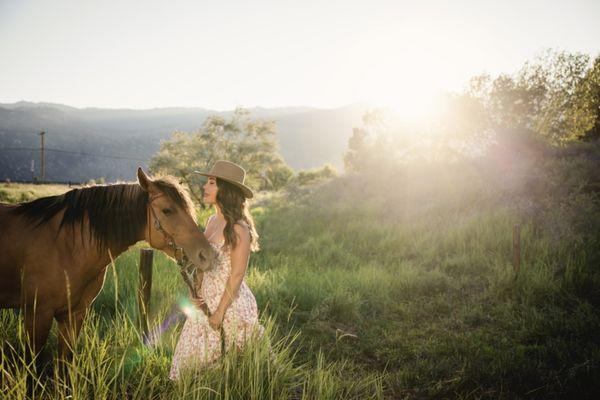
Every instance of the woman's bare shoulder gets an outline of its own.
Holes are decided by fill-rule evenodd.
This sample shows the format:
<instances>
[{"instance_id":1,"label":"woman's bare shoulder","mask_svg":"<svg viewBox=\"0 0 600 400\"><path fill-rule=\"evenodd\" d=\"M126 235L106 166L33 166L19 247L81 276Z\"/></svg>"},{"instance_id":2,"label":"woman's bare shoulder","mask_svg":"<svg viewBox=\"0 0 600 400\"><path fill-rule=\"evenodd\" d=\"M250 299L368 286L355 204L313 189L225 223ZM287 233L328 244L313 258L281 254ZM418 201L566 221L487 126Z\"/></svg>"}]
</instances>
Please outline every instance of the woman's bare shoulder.
<instances>
[{"instance_id":1,"label":"woman's bare shoulder","mask_svg":"<svg viewBox=\"0 0 600 400\"><path fill-rule=\"evenodd\" d=\"M248 224L245 220L242 219L238 220L235 224L235 225L239 225L245 228L245 229L249 229L249 225Z\"/></svg>"},{"instance_id":2,"label":"woman's bare shoulder","mask_svg":"<svg viewBox=\"0 0 600 400\"><path fill-rule=\"evenodd\" d=\"M235 223L234 228L235 233L241 238L251 237L250 236L250 228L248 224L244 221L240 220Z\"/></svg>"}]
</instances>

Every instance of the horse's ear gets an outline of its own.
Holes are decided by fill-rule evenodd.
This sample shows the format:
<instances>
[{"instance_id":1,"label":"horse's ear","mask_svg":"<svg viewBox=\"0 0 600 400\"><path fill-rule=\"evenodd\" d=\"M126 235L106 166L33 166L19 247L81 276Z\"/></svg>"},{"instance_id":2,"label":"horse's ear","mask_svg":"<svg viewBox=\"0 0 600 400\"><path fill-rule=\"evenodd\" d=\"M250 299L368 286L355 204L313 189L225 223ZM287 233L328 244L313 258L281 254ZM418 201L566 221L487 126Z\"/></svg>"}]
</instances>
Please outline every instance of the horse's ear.
<instances>
[{"instance_id":1,"label":"horse's ear","mask_svg":"<svg viewBox=\"0 0 600 400\"><path fill-rule=\"evenodd\" d=\"M145 173L142 168L143 167L138 167L137 173L138 181L140 185L145 191L149 191L151 186L152 182L148 176Z\"/></svg>"}]
</instances>

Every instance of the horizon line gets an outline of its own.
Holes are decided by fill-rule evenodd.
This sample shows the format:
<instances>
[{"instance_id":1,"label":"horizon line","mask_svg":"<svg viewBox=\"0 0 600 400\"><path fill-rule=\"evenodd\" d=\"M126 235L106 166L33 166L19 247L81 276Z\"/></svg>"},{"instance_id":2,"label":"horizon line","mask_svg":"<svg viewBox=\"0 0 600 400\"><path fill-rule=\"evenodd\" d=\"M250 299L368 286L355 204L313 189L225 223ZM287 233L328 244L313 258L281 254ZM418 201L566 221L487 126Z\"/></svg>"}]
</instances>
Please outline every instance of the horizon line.
<instances>
[{"instance_id":1,"label":"horizon line","mask_svg":"<svg viewBox=\"0 0 600 400\"><path fill-rule=\"evenodd\" d=\"M295 105L266 106L262 105L255 105L251 106L239 105L229 108L221 109L213 108L209 108L201 106L165 106L138 108L132 107L113 107L91 106L74 106L69 104L51 101L33 101L21 99L17 101L0 101L0 107L7 106L16 106L20 103L30 104L40 106L59 106L71 108L79 110L108 110L131 111L148 111L172 109L199 109L212 112L231 112L239 108L250 110L259 109L264 109L271 110L275 109L294 108L298 109L300 108L318 110L332 110L355 106L362 106L368 108L384 107L384 105L376 105L366 101L357 101L340 104L336 106Z\"/></svg>"}]
</instances>

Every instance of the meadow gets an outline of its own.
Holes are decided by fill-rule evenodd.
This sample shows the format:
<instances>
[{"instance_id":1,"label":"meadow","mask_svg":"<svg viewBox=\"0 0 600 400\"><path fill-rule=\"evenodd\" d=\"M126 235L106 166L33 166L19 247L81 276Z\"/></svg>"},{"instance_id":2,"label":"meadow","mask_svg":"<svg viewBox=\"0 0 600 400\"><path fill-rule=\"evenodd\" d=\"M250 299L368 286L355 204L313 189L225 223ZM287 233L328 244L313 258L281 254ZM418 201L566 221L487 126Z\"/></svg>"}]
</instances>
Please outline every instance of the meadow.
<instances>
[{"instance_id":1,"label":"meadow","mask_svg":"<svg viewBox=\"0 0 600 400\"><path fill-rule=\"evenodd\" d=\"M186 292L173 261L156 253L150 310L151 326L162 331L149 343L142 342L136 322L137 312L136 293L140 243L118 258L108 270L104 288L97 299L81 333L75 357L64 379L53 368L38 376L19 356L23 343L17 312L5 310L1 312L0 335L4 344L0 367L3 398L24 399L27 395L27 376L37 376L35 398L62 399L112 398L287 399L557 398L596 398L600 393L600 316L599 199L588 183L597 165L595 147L557 154L546 160L515 162L508 168L485 162L413 165L343 176L309 186L292 186L255 204L253 211L261 238L262 251L252 255L247 280L257 299L267 334L238 353L230 353L214 368L174 384L168 380L170 360L182 323ZM521 272L516 276L512 266L512 229L517 222L521 227ZM49 357L55 352L56 335L54 330L44 353ZM199 210L199 220L205 219L209 210Z\"/></svg>"},{"instance_id":2,"label":"meadow","mask_svg":"<svg viewBox=\"0 0 600 400\"><path fill-rule=\"evenodd\" d=\"M36 198L41 197L55 195L63 193L70 189L68 186L59 184L28 184L22 183L0 182L0 202L9 203L13 204L23 202L30 201Z\"/></svg>"}]
</instances>

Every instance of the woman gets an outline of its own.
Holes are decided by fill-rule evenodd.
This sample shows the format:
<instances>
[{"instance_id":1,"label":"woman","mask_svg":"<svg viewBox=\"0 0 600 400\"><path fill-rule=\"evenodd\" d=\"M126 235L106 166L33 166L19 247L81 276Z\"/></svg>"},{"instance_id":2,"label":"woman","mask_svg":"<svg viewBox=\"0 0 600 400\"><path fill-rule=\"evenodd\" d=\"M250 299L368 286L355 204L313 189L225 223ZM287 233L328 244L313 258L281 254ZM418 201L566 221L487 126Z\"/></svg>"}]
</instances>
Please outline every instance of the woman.
<instances>
[{"instance_id":1,"label":"woman","mask_svg":"<svg viewBox=\"0 0 600 400\"><path fill-rule=\"evenodd\" d=\"M203 274L197 288L200 298L191 300L199 310L186 320L174 353L169 379L177 380L183 367L199 368L209 365L221 356L223 339L226 350L234 346L240 349L253 333L261 335L264 328L259 324L257 306L254 296L244 280L250 252L258 250L258 237L253 220L248 210L247 199L253 197L252 191L244 184L245 170L232 162L217 161L209 173L196 172L209 178L203 188L203 199L206 204L213 205L216 212L208 220L204 234L218 254L215 267ZM210 318L200 311L204 305L208 306Z\"/></svg>"}]
</instances>

